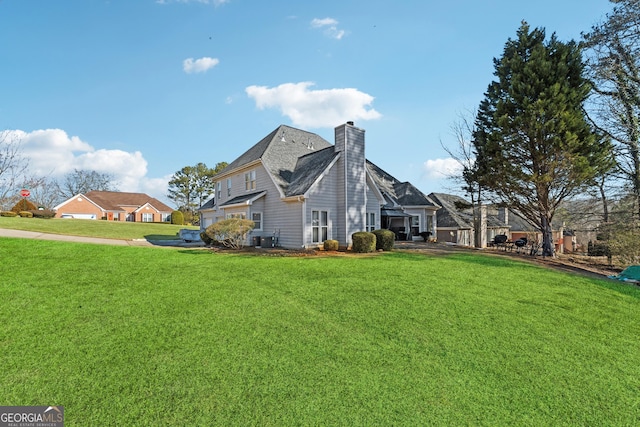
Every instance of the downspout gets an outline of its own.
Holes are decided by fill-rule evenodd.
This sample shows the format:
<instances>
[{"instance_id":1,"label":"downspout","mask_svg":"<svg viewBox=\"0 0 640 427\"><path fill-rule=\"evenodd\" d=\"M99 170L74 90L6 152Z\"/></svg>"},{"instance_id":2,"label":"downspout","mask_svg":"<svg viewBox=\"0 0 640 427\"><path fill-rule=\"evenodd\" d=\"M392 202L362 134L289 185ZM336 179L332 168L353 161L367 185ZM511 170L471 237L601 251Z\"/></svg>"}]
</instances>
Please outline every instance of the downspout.
<instances>
[{"instance_id":1,"label":"downspout","mask_svg":"<svg viewBox=\"0 0 640 427\"><path fill-rule=\"evenodd\" d=\"M302 219L301 223L302 229L302 247L305 248L307 247L306 223L306 198L302 198Z\"/></svg>"}]
</instances>

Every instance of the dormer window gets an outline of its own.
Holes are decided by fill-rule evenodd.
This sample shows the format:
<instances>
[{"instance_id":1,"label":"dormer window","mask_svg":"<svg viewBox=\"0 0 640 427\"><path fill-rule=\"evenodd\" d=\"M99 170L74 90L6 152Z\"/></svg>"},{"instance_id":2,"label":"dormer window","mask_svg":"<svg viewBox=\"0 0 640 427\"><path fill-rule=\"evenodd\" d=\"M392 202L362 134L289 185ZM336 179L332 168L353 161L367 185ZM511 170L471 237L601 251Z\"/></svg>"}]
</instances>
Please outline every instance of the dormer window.
<instances>
[{"instance_id":1,"label":"dormer window","mask_svg":"<svg viewBox=\"0 0 640 427\"><path fill-rule=\"evenodd\" d=\"M256 172L257 171L253 170L246 173L245 174L245 187L246 191L256 190Z\"/></svg>"}]
</instances>

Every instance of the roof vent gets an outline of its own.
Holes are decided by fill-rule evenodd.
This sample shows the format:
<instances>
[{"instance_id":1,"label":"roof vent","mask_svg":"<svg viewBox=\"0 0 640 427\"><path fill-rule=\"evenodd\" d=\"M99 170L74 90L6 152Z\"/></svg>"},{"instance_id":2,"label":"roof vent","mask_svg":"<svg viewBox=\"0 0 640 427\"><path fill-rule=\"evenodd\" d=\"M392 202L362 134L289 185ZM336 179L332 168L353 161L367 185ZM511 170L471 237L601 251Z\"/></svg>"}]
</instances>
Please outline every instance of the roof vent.
<instances>
[{"instance_id":1,"label":"roof vent","mask_svg":"<svg viewBox=\"0 0 640 427\"><path fill-rule=\"evenodd\" d=\"M281 142L286 142L285 135L285 131L283 130L281 134Z\"/></svg>"}]
</instances>

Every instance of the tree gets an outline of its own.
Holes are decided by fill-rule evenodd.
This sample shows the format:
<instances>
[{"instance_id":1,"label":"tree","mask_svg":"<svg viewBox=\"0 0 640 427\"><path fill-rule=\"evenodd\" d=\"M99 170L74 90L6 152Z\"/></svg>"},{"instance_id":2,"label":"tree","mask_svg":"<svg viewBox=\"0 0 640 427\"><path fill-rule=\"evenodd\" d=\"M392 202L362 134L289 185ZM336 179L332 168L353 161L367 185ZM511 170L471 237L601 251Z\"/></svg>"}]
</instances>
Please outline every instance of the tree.
<instances>
[{"instance_id":1,"label":"tree","mask_svg":"<svg viewBox=\"0 0 640 427\"><path fill-rule=\"evenodd\" d=\"M475 111L472 111L467 114L459 114L457 121L453 123L451 127L452 133L456 139L457 143L456 149L443 146L445 150L459 165L461 169L460 175L452 175L450 178L461 185L461 188L466 196L470 199L473 216L473 221L475 230L481 230L479 210L477 208L482 204L484 187L482 181L482 177L478 170L479 165L476 161L476 150L472 140L475 130L475 123L477 115ZM475 233L475 247L482 247L482 234L479 232Z\"/></svg>"},{"instance_id":2,"label":"tree","mask_svg":"<svg viewBox=\"0 0 640 427\"><path fill-rule=\"evenodd\" d=\"M191 213L197 208L203 205L206 201L214 192L214 187L213 176L226 167L227 163L223 162L216 164L216 168L209 168L203 163L199 163L194 166L185 166L174 174L169 182L168 198L174 201L181 210Z\"/></svg>"},{"instance_id":3,"label":"tree","mask_svg":"<svg viewBox=\"0 0 640 427\"><path fill-rule=\"evenodd\" d=\"M589 33L583 35L589 75L594 84L589 106L589 115L600 131L607 135L614 141L618 174L628 185L635 199L635 210L640 218L640 2L636 0L612 0L616 5L613 10L602 23L593 27Z\"/></svg>"},{"instance_id":4,"label":"tree","mask_svg":"<svg viewBox=\"0 0 640 427\"><path fill-rule=\"evenodd\" d=\"M58 184L58 193L62 200L70 198L78 194L84 194L90 191L118 191L114 176L108 173L102 173L92 170L82 170L74 169L74 171L65 175L64 180Z\"/></svg>"},{"instance_id":5,"label":"tree","mask_svg":"<svg viewBox=\"0 0 640 427\"><path fill-rule=\"evenodd\" d=\"M20 182L24 181L28 168L28 159L22 156L18 138L14 132L6 130L0 132L0 208L5 209L19 199L18 191Z\"/></svg>"},{"instance_id":6,"label":"tree","mask_svg":"<svg viewBox=\"0 0 640 427\"><path fill-rule=\"evenodd\" d=\"M563 200L578 193L597 176L610 149L606 141L596 137L585 116L583 105L590 91L589 82L585 79L580 47L573 41L561 43L554 34L547 42L544 29L531 30L524 21L517 32L517 39L508 39L501 59L494 59L496 81L491 82L479 107L474 138L478 168L484 183L500 201L518 210L538 227L543 236L543 255L550 256L554 253L551 225L555 211Z\"/></svg>"}]
</instances>

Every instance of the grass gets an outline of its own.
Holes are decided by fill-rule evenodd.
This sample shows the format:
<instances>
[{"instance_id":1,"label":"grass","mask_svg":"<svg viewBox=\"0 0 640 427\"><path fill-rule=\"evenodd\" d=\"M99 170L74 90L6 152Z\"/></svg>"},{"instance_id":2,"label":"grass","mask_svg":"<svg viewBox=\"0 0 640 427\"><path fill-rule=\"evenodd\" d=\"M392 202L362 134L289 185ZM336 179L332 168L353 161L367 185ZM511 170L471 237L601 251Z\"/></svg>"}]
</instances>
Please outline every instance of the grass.
<instances>
[{"instance_id":1,"label":"grass","mask_svg":"<svg viewBox=\"0 0 640 427\"><path fill-rule=\"evenodd\" d=\"M640 320L640 288L565 274L508 259L469 254L433 257L406 253L389 253L365 257L266 257L187 250L105 246L0 238L2 284L0 288L0 402L5 405L64 405L67 426L245 425L636 425L640 417L640 350L637 337Z\"/></svg>"},{"instance_id":2,"label":"grass","mask_svg":"<svg viewBox=\"0 0 640 427\"><path fill-rule=\"evenodd\" d=\"M60 234L90 237L96 237L118 239L128 239L167 240L178 239L177 233L182 228L191 228L195 229L199 227L173 225L164 223L153 223L106 221L75 219L61 219L57 218L49 219L12 217L0 217L0 228L31 231L45 233Z\"/></svg>"}]
</instances>

